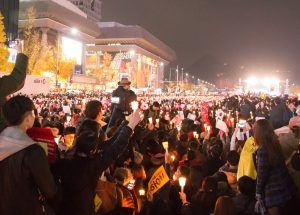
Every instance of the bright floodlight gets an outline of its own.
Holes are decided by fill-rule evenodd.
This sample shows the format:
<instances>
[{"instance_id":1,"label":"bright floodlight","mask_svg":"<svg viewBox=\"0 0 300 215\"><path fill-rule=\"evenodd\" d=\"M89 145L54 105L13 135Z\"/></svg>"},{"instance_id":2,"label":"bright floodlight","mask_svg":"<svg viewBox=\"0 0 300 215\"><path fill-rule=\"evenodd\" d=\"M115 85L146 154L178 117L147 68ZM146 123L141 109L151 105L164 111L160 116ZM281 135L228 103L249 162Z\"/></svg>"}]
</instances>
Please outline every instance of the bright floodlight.
<instances>
[{"instance_id":1,"label":"bright floodlight","mask_svg":"<svg viewBox=\"0 0 300 215\"><path fill-rule=\"evenodd\" d=\"M164 66L164 63L162 62L161 61L160 66Z\"/></svg>"},{"instance_id":2,"label":"bright floodlight","mask_svg":"<svg viewBox=\"0 0 300 215\"><path fill-rule=\"evenodd\" d=\"M71 31L72 34L75 35L78 33L78 29L74 28L72 28Z\"/></svg>"},{"instance_id":3,"label":"bright floodlight","mask_svg":"<svg viewBox=\"0 0 300 215\"><path fill-rule=\"evenodd\" d=\"M130 53L131 56L134 56L135 55L135 51L133 50L131 50Z\"/></svg>"},{"instance_id":4,"label":"bright floodlight","mask_svg":"<svg viewBox=\"0 0 300 215\"><path fill-rule=\"evenodd\" d=\"M251 77L246 80L247 84L251 85L255 85L258 81L256 77Z\"/></svg>"}]
</instances>

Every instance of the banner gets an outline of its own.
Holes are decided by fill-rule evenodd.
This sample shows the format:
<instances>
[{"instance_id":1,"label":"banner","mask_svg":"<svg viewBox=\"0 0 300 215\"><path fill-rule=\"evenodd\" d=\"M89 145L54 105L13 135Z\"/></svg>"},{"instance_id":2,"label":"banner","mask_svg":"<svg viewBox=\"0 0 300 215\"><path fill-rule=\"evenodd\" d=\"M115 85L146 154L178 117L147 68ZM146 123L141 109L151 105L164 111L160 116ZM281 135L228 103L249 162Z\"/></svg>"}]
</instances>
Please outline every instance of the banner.
<instances>
[{"instance_id":1,"label":"banner","mask_svg":"<svg viewBox=\"0 0 300 215\"><path fill-rule=\"evenodd\" d=\"M151 178L148 184L148 192L152 194L156 193L160 188L161 188L170 180L164 168L164 166L160 166L155 172Z\"/></svg>"}]
</instances>

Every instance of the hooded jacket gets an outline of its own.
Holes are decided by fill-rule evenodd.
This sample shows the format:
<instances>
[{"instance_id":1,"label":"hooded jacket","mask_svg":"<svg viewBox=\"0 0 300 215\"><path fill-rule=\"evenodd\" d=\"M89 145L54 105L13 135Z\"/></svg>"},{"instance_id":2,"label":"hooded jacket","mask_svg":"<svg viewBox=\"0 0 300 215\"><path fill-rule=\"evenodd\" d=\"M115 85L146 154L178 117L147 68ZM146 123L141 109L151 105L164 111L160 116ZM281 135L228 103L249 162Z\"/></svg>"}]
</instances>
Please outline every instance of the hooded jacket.
<instances>
[{"instance_id":1,"label":"hooded jacket","mask_svg":"<svg viewBox=\"0 0 300 215\"><path fill-rule=\"evenodd\" d=\"M257 174L254 161L253 159L253 155L256 151L258 148L259 147L255 145L254 138L252 137L250 137L246 142L241 153L239 163L238 165L237 180L243 176L247 176L255 180L257 176Z\"/></svg>"},{"instance_id":2,"label":"hooded jacket","mask_svg":"<svg viewBox=\"0 0 300 215\"><path fill-rule=\"evenodd\" d=\"M0 135L0 214L4 214L8 215L13 214L25 215L29 214L33 215L44 214L55 214L46 202L48 200L50 201L56 197L57 189L50 171L46 155L43 149L32 141L26 133L15 127L7 127ZM39 199L41 193L44 196L46 201L40 203Z\"/></svg>"}]
</instances>

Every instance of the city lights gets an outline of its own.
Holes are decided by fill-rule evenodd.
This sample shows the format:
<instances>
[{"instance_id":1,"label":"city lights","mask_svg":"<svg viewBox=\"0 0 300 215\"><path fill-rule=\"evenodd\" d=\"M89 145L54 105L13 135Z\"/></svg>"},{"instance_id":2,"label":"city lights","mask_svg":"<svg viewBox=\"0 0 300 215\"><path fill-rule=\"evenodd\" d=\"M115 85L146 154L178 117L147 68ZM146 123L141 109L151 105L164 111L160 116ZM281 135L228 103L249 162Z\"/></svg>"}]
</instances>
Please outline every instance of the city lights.
<instances>
[{"instance_id":1,"label":"city lights","mask_svg":"<svg viewBox=\"0 0 300 215\"><path fill-rule=\"evenodd\" d=\"M254 85L258 83L258 79L257 78L253 76L253 77L248 78L246 81L247 84L250 85Z\"/></svg>"},{"instance_id":2,"label":"city lights","mask_svg":"<svg viewBox=\"0 0 300 215\"><path fill-rule=\"evenodd\" d=\"M77 35L78 33L78 29L74 28L73 29L72 27L71 32L73 35Z\"/></svg>"}]
</instances>

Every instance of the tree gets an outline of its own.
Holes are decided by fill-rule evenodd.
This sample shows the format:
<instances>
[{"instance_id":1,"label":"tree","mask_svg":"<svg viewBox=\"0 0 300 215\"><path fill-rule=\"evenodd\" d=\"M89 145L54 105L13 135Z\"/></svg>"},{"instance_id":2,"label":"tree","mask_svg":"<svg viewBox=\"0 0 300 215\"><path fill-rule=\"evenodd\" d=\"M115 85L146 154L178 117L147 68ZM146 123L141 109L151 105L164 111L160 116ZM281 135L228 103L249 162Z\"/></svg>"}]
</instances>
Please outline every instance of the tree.
<instances>
[{"instance_id":1,"label":"tree","mask_svg":"<svg viewBox=\"0 0 300 215\"><path fill-rule=\"evenodd\" d=\"M5 29L3 21L4 18L0 12L0 71L6 72L11 70L13 66L13 64L8 62L8 59L10 54L8 48L5 43L6 43L7 38L6 37Z\"/></svg>"},{"instance_id":2,"label":"tree","mask_svg":"<svg viewBox=\"0 0 300 215\"><path fill-rule=\"evenodd\" d=\"M28 65L28 73L30 74L37 75L41 75L39 70L35 67L38 65L42 65L37 61L42 58L41 53L45 53L41 51L43 50L42 49L40 37L40 32L36 29L34 27L34 20L36 17L36 10L32 7L31 7L26 10L27 18L28 22L23 32L24 48L24 52L28 57L29 58Z\"/></svg>"},{"instance_id":3,"label":"tree","mask_svg":"<svg viewBox=\"0 0 300 215\"><path fill-rule=\"evenodd\" d=\"M40 33L38 29L34 28L34 21L36 17L36 10L32 7L27 10L27 18L28 22L23 32L24 46L24 52L29 58L28 68L29 74L36 75L43 75L43 72L48 72L52 73L52 77L56 77L56 72L58 71L59 78L63 79L67 79L71 75L76 64L75 59L68 59L62 55L62 50L57 47L52 45L46 44L42 46L41 41L41 37Z\"/></svg>"}]
</instances>

